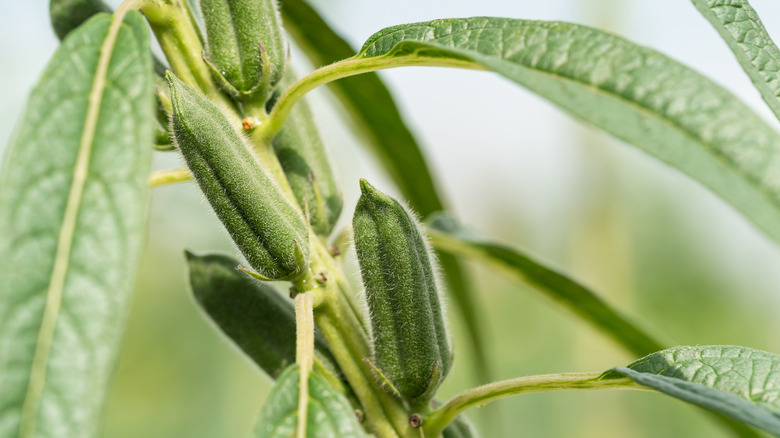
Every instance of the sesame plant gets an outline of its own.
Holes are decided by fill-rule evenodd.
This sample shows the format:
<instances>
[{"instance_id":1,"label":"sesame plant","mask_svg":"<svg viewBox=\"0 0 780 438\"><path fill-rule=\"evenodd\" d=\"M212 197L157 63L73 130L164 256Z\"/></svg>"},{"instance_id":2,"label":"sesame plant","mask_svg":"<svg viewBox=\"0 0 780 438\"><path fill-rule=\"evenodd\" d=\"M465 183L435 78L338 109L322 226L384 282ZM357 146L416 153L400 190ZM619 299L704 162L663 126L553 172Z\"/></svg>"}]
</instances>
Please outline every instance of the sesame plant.
<instances>
[{"instance_id":1,"label":"sesame plant","mask_svg":"<svg viewBox=\"0 0 780 438\"><path fill-rule=\"evenodd\" d=\"M394 26L376 32L356 53L302 0L125 0L114 12L99 0L50 0L51 22L62 42L40 78L3 159L0 192L0 437L92 437L98 434L106 394L118 351L144 236L149 196L154 187L176 183L196 184L234 242L236 254L185 252L191 290L205 317L276 383L257 418L252 437L477 437L466 417L469 409L506 397L545 391L613 389L653 390L701 407L737 436L780 435L780 355L739 346L672 346L664 344L586 287L515 249L486 239L448 215L430 169L376 71L412 65L486 70L533 91L574 116L632 144L703 184L747 217L771 239L780 240L780 135L735 97L699 73L659 53L609 33L576 24L487 17L445 19ZM484 380L489 374L476 309L460 258L475 258L531 285L610 337L638 360L606 370L518 377L468 389L448 400L436 395L455 361L473 361ZM308 92L326 84L333 90L405 199L395 199L366 180L342 182L361 186L355 212L342 212L343 194L305 97ZM747 0L692 0L728 44L772 111L780 118L780 53ZM465 320L469 341L453 346L444 301ZM319 69L299 75L289 67L290 37ZM353 291L341 265L346 250L356 252L363 292ZM153 153L179 154L186 167L150 173ZM153 33L165 57L153 57L150 44ZM352 226L336 228L338 218L350 213Z\"/></svg>"}]
</instances>

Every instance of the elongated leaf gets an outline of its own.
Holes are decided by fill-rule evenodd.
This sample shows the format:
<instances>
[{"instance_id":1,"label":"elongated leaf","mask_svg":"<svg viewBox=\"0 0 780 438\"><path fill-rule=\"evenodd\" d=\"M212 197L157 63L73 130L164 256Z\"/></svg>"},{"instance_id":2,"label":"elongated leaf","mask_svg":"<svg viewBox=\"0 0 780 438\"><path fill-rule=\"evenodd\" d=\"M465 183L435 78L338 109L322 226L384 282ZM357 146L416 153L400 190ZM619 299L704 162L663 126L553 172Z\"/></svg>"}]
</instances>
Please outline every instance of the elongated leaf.
<instances>
[{"instance_id":1,"label":"elongated leaf","mask_svg":"<svg viewBox=\"0 0 780 438\"><path fill-rule=\"evenodd\" d=\"M5 156L0 183L0 387L0 437L95 437L106 390L117 352L145 228L154 108L152 89L152 65L147 28L139 13L131 13L122 25L112 26L112 16L100 14L69 35L54 55L32 93L20 127Z\"/></svg>"},{"instance_id":2,"label":"elongated leaf","mask_svg":"<svg viewBox=\"0 0 780 438\"><path fill-rule=\"evenodd\" d=\"M747 0L693 0L694 4L704 16L711 23L733 51L737 59L776 116L780 119L780 51L772 40L756 12L750 5Z\"/></svg>"},{"instance_id":3,"label":"elongated leaf","mask_svg":"<svg viewBox=\"0 0 780 438\"><path fill-rule=\"evenodd\" d=\"M346 399L327 384L319 375L312 373L309 377L309 400L307 412L307 437L316 438L362 438L367 436L356 419L355 414ZM295 364L286 369L279 377L261 412L253 434L253 438L294 438L298 422L298 396L300 377L299 366Z\"/></svg>"},{"instance_id":4,"label":"elongated leaf","mask_svg":"<svg viewBox=\"0 0 780 438\"><path fill-rule=\"evenodd\" d=\"M414 136L404 121L389 90L376 73L370 73L330 83L331 89L348 111L354 124L367 140L367 144L377 156L415 211L425 217L444 208L444 203L437 189L434 177ZM355 50L325 22L312 7L303 0L280 0L285 27L315 65L325 65L353 56ZM472 354L468 354L475 362L480 381L486 382L490 380L488 356L484 346L482 331L478 322L479 306L473 298L468 278L456 258L447 254L441 254L439 260L454 304L463 317L470 338Z\"/></svg>"},{"instance_id":5,"label":"elongated leaf","mask_svg":"<svg viewBox=\"0 0 780 438\"><path fill-rule=\"evenodd\" d=\"M260 283L237 269L239 262L230 256L216 253L200 255L187 251L186 255L189 267L190 284L196 300L206 314L228 338L273 379L277 378L287 367L295 362L295 341L296 337L295 312L291 300L282 296L267 283ZM324 340L318 334L315 338L315 366L319 372L328 372L333 380L340 374Z\"/></svg>"},{"instance_id":6,"label":"elongated leaf","mask_svg":"<svg viewBox=\"0 0 780 438\"><path fill-rule=\"evenodd\" d=\"M535 92L571 113L628 142L693 177L734 206L774 239L780 241L780 136L733 95L701 75L659 53L608 33L576 24L482 17L462 19L449 19L396 26L382 30L368 39L356 58L369 60L379 68L425 64L490 69Z\"/></svg>"},{"instance_id":7,"label":"elongated leaf","mask_svg":"<svg viewBox=\"0 0 780 438\"><path fill-rule=\"evenodd\" d=\"M449 216L439 214L428 220L430 240L436 248L459 255L478 258L512 276L530 284L545 295L556 301L604 332L629 351L639 356L648 354L663 348L660 343L636 326L587 288L559 273L546 267L522 253L505 246L488 241L462 226Z\"/></svg>"},{"instance_id":8,"label":"elongated leaf","mask_svg":"<svg viewBox=\"0 0 780 438\"><path fill-rule=\"evenodd\" d=\"M112 9L101 0L50 0L49 6L50 18L53 30L59 39L62 40L72 31L76 29L94 15L102 12L109 13L113 13ZM163 78L168 67L155 56L153 58L155 73ZM167 125L167 120L163 125Z\"/></svg>"},{"instance_id":9,"label":"elongated leaf","mask_svg":"<svg viewBox=\"0 0 780 438\"><path fill-rule=\"evenodd\" d=\"M780 355L740 346L699 346L695 347L681 346L651 354L625 367L616 368L606 376L619 374L630 378L636 382L685 401L723 414L734 419L764 430L776 436L780 436Z\"/></svg>"},{"instance_id":10,"label":"elongated leaf","mask_svg":"<svg viewBox=\"0 0 780 438\"><path fill-rule=\"evenodd\" d=\"M102 0L50 0L50 20L55 33L60 40L64 39L68 34L94 15L103 12L110 13L113 11Z\"/></svg>"}]
</instances>

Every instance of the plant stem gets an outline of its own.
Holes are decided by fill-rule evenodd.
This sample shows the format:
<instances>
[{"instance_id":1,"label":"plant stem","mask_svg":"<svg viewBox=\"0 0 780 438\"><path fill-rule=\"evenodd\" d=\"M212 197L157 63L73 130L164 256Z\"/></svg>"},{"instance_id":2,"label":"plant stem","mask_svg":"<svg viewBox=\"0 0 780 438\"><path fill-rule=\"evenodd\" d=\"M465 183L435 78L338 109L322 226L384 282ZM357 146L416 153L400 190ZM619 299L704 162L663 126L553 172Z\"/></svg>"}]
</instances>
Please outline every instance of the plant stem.
<instances>
[{"instance_id":1,"label":"plant stem","mask_svg":"<svg viewBox=\"0 0 780 438\"><path fill-rule=\"evenodd\" d=\"M291 85L279 98L268 117L255 131L255 135L265 138L272 138L281 130L290 111L296 102L308 92L320 86L342 78L384 69L408 66L432 66L480 69L476 64L466 61L438 58L428 58L415 55L405 56L386 56L371 58L363 58L353 57L323 67L312 72Z\"/></svg>"},{"instance_id":2,"label":"plant stem","mask_svg":"<svg viewBox=\"0 0 780 438\"><path fill-rule=\"evenodd\" d=\"M185 1L174 0L145 0L141 8L149 23L174 73L190 86L198 88L211 99L226 108L235 109L232 103L221 91L212 79L211 74L202 58L203 46L199 35Z\"/></svg>"},{"instance_id":3,"label":"plant stem","mask_svg":"<svg viewBox=\"0 0 780 438\"><path fill-rule=\"evenodd\" d=\"M275 152L270 139L259 138L253 135L250 138L252 152L255 157L271 179L280 187L284 195L286 196L293 206L299 206L298 200L293 191Z\"/></svg>"},{"instance_id":4,"label":"plant stem","mask_svg":"<svg viewBox=\"0 0 780 438\"><path fill-rule=\"evenodd\" d=\"M307 413L309 398L308 381L314 358L314 332L313 309L313 292L306 292L300 293L295 297L296 332L296 363L300 364L299 373L298 425L296 434L297 438L306 438Z\"/></svg>"},{"instance_id":5,"label":"plant stem","mask_svg":"<svg viewBox=\"0 0 780 438\"><path fill-rule=\"evenodd\" d=\"M322 294L314 311L316 325L328 344L333 355L363 408L366 428L380 438L387 437L408 436L408 416L401 402L377 386L368 364L362 359L370 357L370 349L366 330L355 308L350 305L340 269L334 263L321 240L316 238L310 240L313 272L324 272L327 279L314 293Z\"/></svg>"},{"instance_id":6,"label":"plant stem","mask_svg":"<svg viewBox=\"0 0 780 438\"><path fill-rule=\"evenodd\" d=\"M173 169L158 171L151 174L149 180L149 186L152 188L182 182L191 181L193 177L190 171L186 168L181 168L177 169Z\"/></svg>"},{"instance_id":7,"label":"plant stem","mask_svg":"<svg viewBox=\"0 0 780 438\"><path fill-rule=\"evenodd\" d=\"M579 389L581 390L614 388L645 390L647 389L627 378L602 378L602 373L565 373L522 377L492 383L468 390L456 396L424 418L423 427L426 436L437 437L462 411L475 406L481 407L490 402L509 396L529 393Z\"/></svg>"}]
</instances>

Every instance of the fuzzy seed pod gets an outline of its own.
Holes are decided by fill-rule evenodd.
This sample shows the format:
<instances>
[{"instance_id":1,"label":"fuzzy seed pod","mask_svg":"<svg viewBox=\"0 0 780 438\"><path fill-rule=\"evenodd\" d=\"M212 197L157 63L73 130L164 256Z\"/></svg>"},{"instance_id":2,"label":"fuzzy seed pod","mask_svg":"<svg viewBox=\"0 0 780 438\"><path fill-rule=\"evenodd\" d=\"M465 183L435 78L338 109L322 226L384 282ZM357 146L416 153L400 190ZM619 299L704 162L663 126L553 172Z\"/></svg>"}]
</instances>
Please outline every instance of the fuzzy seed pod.
<instances>
[{"instance_id":1,"label":"fuzzy seed pod","mask_svg":"<svg viewBox=\"0 0 780 438\"><path fill-rule=\"evenodd\" d=\"M374 188L366 180L361 180L361 195L356 208L353 220L354 240L370 314L373 348L373 362L376 368L398 394L415 406L429 401L451 367L452 356L435 274L435 259L414 216L396 200Z\"/></svg>"},{"instance_id":2,"label":"fuzzy seed pod","mask_svg":"<svg viewBox=\"0 0 780 438\"><path fill-rule=\"evenodd\" d=\"M227 93L238 100L258 96L263 103L270 94L274 86L282 77L287 62L287 45L284 38L276 0L201 0L201 10L205 24L206 38L206 59L212 68L213 77Z\"/></svg>"},{"instance_id":3,"label":"fuzzy seed pod","mask_svg":"<svg viewBox=\"0 0 780 438\"><path fill-rule=\"evenodd\" d=\"M222 331L231 340L272 378L276 379L283 370L295 362L296 340L295 311L290 299L282 296L268 284L258 282L236 269L238 261L228 256L220 254L196 254L186 251L190 283L195 299L207 315ZM335 378L340 372L325 342L320 335L315 334L315 369L320 373Z\"/></svg>"},{"instance_id":4,"label":"fuzzy seed pod","mask_svg":"<svg viewBox=\"0 0 780 438\"><path fill-rule=\"evenodd\" d=\"M252 267L263 277L270 279L295 280L308 270L308 227L302 214L283 194L250 151L249 146L215 105L170 73L167 76L171 90L172 116L172 130L174 138L192 173L212 207Z\"/></svg>"},{"instance_id":5,"label":"fuzzy seed pod","mask_svg":"<svg viewBox=\"0 0 780 438\"><path fill-rule=\"evenodd\" d=\"M274 150L300 206L307 204L312 227L317 234L324 236L329 235L340 215L343 203L341 188L336 179L318 129L305 96L294 106L281 131L273 141ZM296 80L294 74L289 68L279 86L279 90L284 90Z\"/></svg>"}]
</instances>

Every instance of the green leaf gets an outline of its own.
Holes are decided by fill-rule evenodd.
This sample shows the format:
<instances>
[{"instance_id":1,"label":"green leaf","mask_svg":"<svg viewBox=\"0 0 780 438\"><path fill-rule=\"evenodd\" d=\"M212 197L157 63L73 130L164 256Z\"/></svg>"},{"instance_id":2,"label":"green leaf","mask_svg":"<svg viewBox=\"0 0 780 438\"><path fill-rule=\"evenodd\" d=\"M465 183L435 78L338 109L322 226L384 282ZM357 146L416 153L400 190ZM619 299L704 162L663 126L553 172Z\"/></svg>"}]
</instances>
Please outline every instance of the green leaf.
<instances>
[{"instance_id":1,"label":"green leaf","mask_svg":"<svg viewBox=\"0 0 780 438\"><path fill-rule=\"evenodd\" d=\"M780 51L772 40L756 12L746 0L693 0L694 4L704 16L715 28L735 54L737 59L775 115L780 119Z\"/></svg>"},{"instance_id":2,"label":"green leaf","mask_svg":"<svg viewBox=\"0 0 780 438\"><path fill-rule=\"evenodd\" d=\"M113 11L102 0L50 0L49 10L51 23L57 37L61 40L65 38L70 32L77 28L95 14L103 12L110 13Z\"/></svg>"},{"instance_id":3,"label":"green leaf","mask_svg":"<svg viewBox=\"0 0 780 438\"><path fill-rule=\"evenodd\" d=\"M72 31L76 29L94 15L102 12L109 13L113 13L113 10L101 0L50 0L49 10L52 27L58 38L62 40ZM164 77L165 72L168 68L166 64L161 61L154 55L153 60L155 72L160 78ZM163 126L167 125L167 119L163 122Z\"/></svg>"},{"instance_id":4,"label":"green leaf","mask_svg":"<svg viewBox=\"0 0 780 438\"><path fill-rule=\"evenodd\" d=\"M414 210L425 217L444 208L444 203L437 189L434 177L414 136L404 121L389 90L377 74L369 73L331 83L330 87L350 115L354 126L367 138L366 143L378 158L378 162L384 166ZM355 50L326 23L305 0L281 0L280 4L285 26L298 45L301 46L314 65L326 65L353 56ZM479 304L474 300L466 274L456 258L446 254L440 254L439 261L446 278L448 289L454 304L463 317L471 343L472 357L476 364L480 380L486 382L490 380L490 375L481 327L478 322Z\"/></svg>"},{"instance_id":5,"label":"green leaf","mask_svg":"<svg viewBox=\"0 0 780 438\"><path fill-rule=\"evenodd\" d=\"M362 438L367 436L358 422L354 411L346 399L332 388L318 374L313 373L309 375L309 400L307 412L306 436L310 438ZM291 438L296 436L296 429L298 422L298 391L300 379L299 365L295 364L286 369L279 377L261 412L253 433L253 438Z\"/></svg>"},{"instance_id":6,"label":"green leaf","mask_svg":"<svg viewBox=\"0 0 780 438\"><path fill-rule=\"evenodd\" d=\"M19 128L6 153L0 178L0 386L0 437L91 437L97 434L103 404L119 346L132 285L144 235L148 196L147 181L150 165L154 117L154 97L152 91L152 61L146 24L138 13L132 12L122 24L106 14L98 14L68 36L52 58L31 95Z\"/></svg>"},{"instance_id":7,"label":"green leaf","mask_svg":"<svg viewBox=\"0 0 780 438\"><path fill-rule=\"evenodd\" d=\"M282 296L270 285L256 281L237 269L239 262L230 256L216 253L198 254L186 251L190 283L194 297L209 319L254 362L273 379L277 378L287 367L295 362L296 340L295 310L290 299ZM336 378L340 373L324 340L317 334L315 340L315 368L318 372L327 373L332 385L342 385Z\"/></svg>"},{"instance_id":8,"label":"green leaf","mask_svg":"<svg viewBox=\"0 0 780 438\"><path fill-rule=\"evenodd\" d=\"M578 283L559 273L546 267L522 253L505 246L491 242L479 236L472 231L460 225L451 217L439 213L428 220L428 233L435 248L458 255L477 258L516 278L528 283L546 296L551 298L605 333L629 351L639 356L664 348L661 344L632 323L591 291Z\"/></svg>"},{"instance_id":9,"label":"green leaf","mask_svg":"<svg viewBox=\"0 0 780 438\"><path fill-rule=\"evenodd\" d=\"M721 413L736 420L759 428L780 437L780 355L740 346L681 346L654 353L624 367L614 368L607 376L618 374L628 377L638 383L693 404Z\"/></svg>"},{"instance_id":10,"label":"green leaf","mask_svg":"<svg viewBox=\"0 0 780 438\"><path fill-rule=\"evenodd\" d=\"M359 72L361 67L372 70L410 65L439 65L492 70L546 98L572 114L634 145L696 179L734 206L774 239L780 241L780 136L737 98L702 75L659 53L608 33L576 24L484 17L462 19L448 19L389 27L370 37L356 57L344 62L344 68Z\"/></svg>"}]
</instances>

